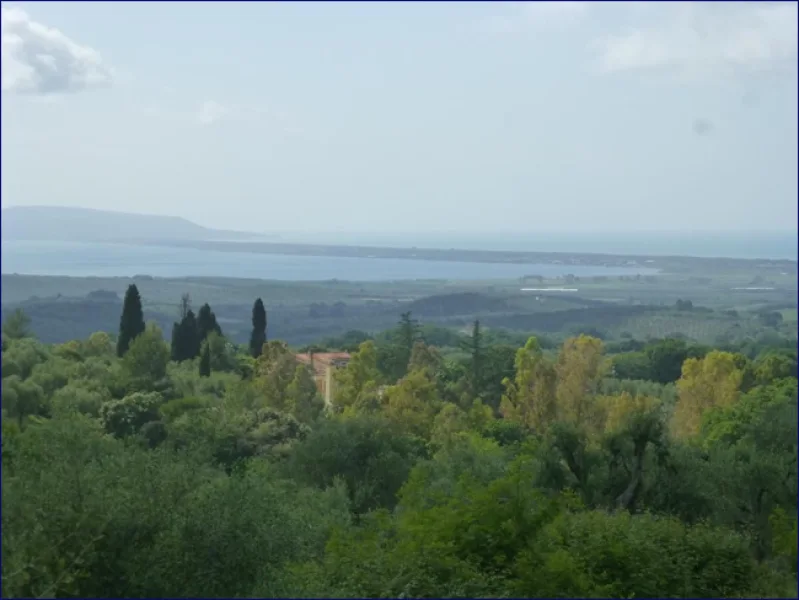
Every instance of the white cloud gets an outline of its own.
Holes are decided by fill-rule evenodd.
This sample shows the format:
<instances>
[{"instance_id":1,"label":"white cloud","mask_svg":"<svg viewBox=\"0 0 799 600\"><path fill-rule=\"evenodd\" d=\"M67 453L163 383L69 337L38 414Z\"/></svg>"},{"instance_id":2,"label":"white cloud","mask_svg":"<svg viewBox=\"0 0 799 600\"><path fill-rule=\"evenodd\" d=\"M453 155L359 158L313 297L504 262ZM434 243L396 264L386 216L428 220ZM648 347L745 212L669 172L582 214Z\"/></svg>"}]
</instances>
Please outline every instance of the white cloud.
<instances>
[{"instance_id":1,"label":"white cloud","mask_svg":"<svg viewBox=\"0 0 799 600\"><path fill-rule=\"evenodd\" d=\"M546 31L557 31L559 35L570 36L576 44L587 48L592 66L600 73L636 72L641 73L655 72L684 78L705 79L709 77L795 70L797 63L797 2L528 2L502 3L503 11L480 24L481 31L495 34L536 33Z\"/></svg>"},{"instance_id":2,"label":"white cloud","mask_svg":"<svg viewBox=\"0 0 799 600\"><path fill-rule=\"evenodd\" d=\"M653 20L656 24L636 27L623 34L606 36L590 44L597 54L597 67L600 72L611 73L626 71L658 71L697 76L722 75L743 71L754 72L772 71L795 65L797 60L797 2L768 3L664 3Z\"/></svg>"},{"instance_id":3,"label":"white cloud","mask_svg":"<svg viewBox=\"0 0 799 600\"><path fill-rule=\"evenodd\" d=\"M214 123L228 114L229 110L216 102L209 100L203 102L196 114L196 118L199 123L203 125L209 125Z\"/></svg>"},{"instance_id":4,"label":"white cloud","mask_svg":"<svg viewBox=\"0 0 799 600\"><path fill-rule=\"evenodd\" d=\"M30 19L27 13L16 7L2 6L2 91L10 93L42 95L75 92L92 88L108 86L113 82L113 70L104 63L97 51L89 47L80 45L59 31Z\"/></svg>"}]
</instances>

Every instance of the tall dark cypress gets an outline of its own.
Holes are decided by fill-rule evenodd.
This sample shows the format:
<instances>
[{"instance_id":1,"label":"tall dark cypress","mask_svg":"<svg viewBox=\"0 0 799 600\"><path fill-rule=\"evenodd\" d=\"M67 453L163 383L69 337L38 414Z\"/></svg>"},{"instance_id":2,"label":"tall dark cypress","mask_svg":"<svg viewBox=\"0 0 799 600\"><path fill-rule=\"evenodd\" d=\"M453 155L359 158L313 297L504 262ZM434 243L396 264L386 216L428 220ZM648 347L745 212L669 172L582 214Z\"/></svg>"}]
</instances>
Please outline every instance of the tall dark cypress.
<instances>
[{"instance_id":1,"label":"tall dark cypress","mask_svg":"<svg viewBox=\"0 0 799 600\"><path fill-rule=\"evenodd\" d=\"M398 325L398 354L397 371L396 375L398 378L404 376L407 372L408 365L412 354L413 347L419 336L419 329L418 322L411 317L412 313L409 311L401 314L400 321Z\"/></svg>"},{"instance_id":2,"label":"tall dark cypress","mask_svg":"<svg viewBox=\"0 0 799 600\"><path fill-rule=\"evenodd\" d=\"M222 334L221 329L217 323L215 315L207 302L200 309L197 315L197 332L199 341L204 342L211 332L215 332L220 335Z\"/></svg>"},{"instance_id":3,"label":"tall dark cypress","mask_svg":"<svg viewBox=\"0 0 799 600\"><path fill-rule=\"evenodd\" d=\"M186 356L185 341L185 322L191 309L191 299L188 293L182 294L178 312L178 321L173 323L171 343L171 360L178 362L194 357L192 356Z\"/></svg>"},{"instance_id":4,"label":"tall dark cypress","mask_svg":"<svg viewBox=\"0 0 799 600\"><path fill-rule=\"evenodd\" d=\"M479 320L474 320L472 335L470 341L471 349L472 384L475 395L479 397L483 390L483 338Z\"/></svg>"},{"instance_id":5,"label":"tall dark cypress","mask_svg":"<svg viewBox=\"0 0 799 600\"><path fill-rule=\"evenodd\" d=\"M419 330L418 322L412 318L412 313L409 311L401 314L400 321L398 325L399 339L400 344L405 352L409 355L411 354L413 346L417 339Z\"/></svg>"},{"instance_id":6,"label":"tall dark cypress","mask_svg":"<svg viewBox=\"0 0 799 600\"><path fill-rule=\"evenodd\" d=\"M120 357L126 353L132 341L145 330L145 326L140 294L135 284L130 284L125 295L123 303L123 310L120 319L120 323L119 334L117 342L117 355Z\"/></svg>"},{"instance_id":7,"label":"tall dark cypress","mask_svg":"<svg viewBox=\"0 0 799 600\"><path fill-rule=\"evenodd\" d=\"M471 336L462 341L460 345L461 349L470 354L470 370L468 379L475 396L480 397L485 388L484 367L485 348L483 335L479 320L474 320Z\"/></svg>"},{"instance_id":8,"label":"tall dark cypress","mask_svg":"<svg viewBox=\"0 0 799 600\"><path fill-rule=\"evenodd\" d=\"M258 298L253 305L252 316L252 324L253 328L251 333L249 346L251 355L256 358L261 355L262 349L267 340L267 314L262 299Z\"/></svg>"},{"instance_id":9,"label":"tall dark cypress","mask_svg":"<svg viewBox=\"0 0 799 600\"><path fill-rule=\"evenodd\" d=\"M181 361L181 323L179 322L173 322L173 325L171 333L171 348L170 355L172 360L177 362Z\"/></svg>"},{"instance_id":10,"label":"tall dark cypress","mask_svg":"<svg viewBox=\"0 0 799 600\"><path fill-rule=\"evenodd\" d=\"M187 315L189 310L191 310L191 299L189 293L185 293L181 295L181 302L179 308L179 322L183 320Z\"/></svg>"},{"instance_id":11,"label":"tall dark cypress","mask_svg":"<svg viewBox=\"0 0 799 600\"><path fill-rule=\"evenodd\" d=\"M173 339L172 343L173 353L172 360L179 361L190 360L198 356L200 352L200 341L198 333L197 321L193 312L190 308L185 317L173 329Z\"/></svg>"},{"instance_id":12,"label":"tall dark cypress","mask_svg":"<svg viewBox=\"0 0 799 600\"><path fill-rule=\"evenodd\" d=\"M210 349L209 344L205 343L201 352L200 360L199 365L199 375L202 377L209 377L211 373L211 362Z\"/></svg>"}]
</instances>

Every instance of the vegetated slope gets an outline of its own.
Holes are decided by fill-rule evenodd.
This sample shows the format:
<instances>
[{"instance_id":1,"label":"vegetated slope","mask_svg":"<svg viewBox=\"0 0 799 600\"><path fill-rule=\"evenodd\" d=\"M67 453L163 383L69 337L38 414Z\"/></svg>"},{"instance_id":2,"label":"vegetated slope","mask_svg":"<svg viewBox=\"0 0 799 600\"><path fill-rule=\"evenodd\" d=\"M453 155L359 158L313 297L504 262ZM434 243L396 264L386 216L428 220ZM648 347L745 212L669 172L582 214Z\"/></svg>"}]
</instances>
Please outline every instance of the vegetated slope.
<instances>
[{"instance_id":1,"label":"vegetated slope","mask_svg":"<svg viewBox=\"0 0 799 600\"><path fill-rule=\"evenodd\" d=\"M455 315L500 312L509 311L509 305L505 300L474 292L455 293L429 296L412 301L405 306L405 311L411 311L414 315L431 317L435 316L442 317Z\"/></svg>"},{"instance_id":2,"label":"vegetated slope","mask_svg":"<svg viewBox=\"0 0 799 600\"><path fill-rule=\"evenodd\" d=\"M660 307L620 305L607 305L602 307L580 308L549 312L529 313L520 313L485 317L483 320L486 325L505 328L531 331L556 332L568 326L578 326L582 325L599 328L605 328L623 323L633 316L661 310Z\"/></svg>"},{"instance_id":3,"label":"vegetated slope","mask_svg":"<svg viewBox=\"0 0 799 600\"><path fill-rule=\"evenodd\" d=\"M671 307L616 305L595 306L562 310L522 311L484 296L485 302L472 298L462 303L455 302L450 313L429 297L417 301L368 304L353 304L269 305L269 334L293 344L313 343L324 337L340 335L350 330L373 332L384 330L394 325L400 313L411 309L412 315L422 323L460 330L479 319L484 326L528 334L535 332L555 335L583 333L612 338L633 335L640 339L678 335L703 343L716 343L722 339L741 340L764 328L750 312L734 316L717 312L711 314L674 311ZM3 319L21 307L31 319L31 329L39 339L48 343L62 343L71 339L84 338L99 330L114 333L118 329L121 300L111 291L95 290L82 297L56 296L2 304ZM241 344L247 341L251 327L251 307L240 303L214 304L218 320L231 340ZM177 304L149 303L144 306L146 318L155 322L165 331L170 330L177 313ZM204 296L192 296L196 302L206 301ZM791 327L786 323L781 328Z\"/></svg>"},{"instance_id":4,"label":"vegetated slope","mask_svg":"<svg viewBox=\"0 0 799 600\"><path fill-rule=\"evenodd\" d=\"M60 298L36 299L17 304L2 305L2 318L5 319L18 308L22 308L30 319L31 330L36 337L46 343L62 343L71 339L85 338L97 331L103 331L115 334L119 327L119 317L121 300L112 301L95 298ZM145 308L144 314L146 320L154 322L165 331L169 331L175 316Z\"/></svg>"},{"instance_id":5,"label":"vegetated slope","mask_svg":"<svg viewBox=\"0 0 799 600\"><path fill-rule=\"evenodd\" d=\"M30 337L26 316L17 313L3 323L3 590L8 597L556 597L796 597L797 358L785 337L750 353L697 346L673 339L611 347L584 335L544 349L543 339L491 340L490 329L448 341L450 352L415 340L408 320L349 350L352 359L338 373L329 411L311 371L299 365L294 351L274 336L255 360L249 346L224 343L227 334L186 318L174 346L152 323L134 337L121 359L110 335L97 334L62 345L46 345ZM117 305L118 320L127 327L139 325L140 293L133 288L121 308L108 291L91 294L97 304ZM349 340L369 337L352 331Z\"/></svg>"}]
</instances>

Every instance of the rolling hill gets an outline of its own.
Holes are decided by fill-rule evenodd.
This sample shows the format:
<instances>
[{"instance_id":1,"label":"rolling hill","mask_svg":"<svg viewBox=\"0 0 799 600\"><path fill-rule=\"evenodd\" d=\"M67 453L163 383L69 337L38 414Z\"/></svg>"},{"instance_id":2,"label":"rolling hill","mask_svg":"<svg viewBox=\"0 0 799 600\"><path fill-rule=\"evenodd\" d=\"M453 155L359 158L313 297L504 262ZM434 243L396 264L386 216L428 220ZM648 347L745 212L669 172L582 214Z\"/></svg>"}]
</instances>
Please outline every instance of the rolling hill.
<instances>
[{"instance_id":1,"label":"rolling hill","mask_svg":"<svg viewBox=\"0 0 799 600\"><path fill-rule=\"evenodd\" d=\"M206 228L181 217L138 214L72 207L30 206L16 206L2 209L2 241L55 241L82 242L170 240L241 240L264 241L270 239L269 235Z\"/></svg>"}]
</instances>

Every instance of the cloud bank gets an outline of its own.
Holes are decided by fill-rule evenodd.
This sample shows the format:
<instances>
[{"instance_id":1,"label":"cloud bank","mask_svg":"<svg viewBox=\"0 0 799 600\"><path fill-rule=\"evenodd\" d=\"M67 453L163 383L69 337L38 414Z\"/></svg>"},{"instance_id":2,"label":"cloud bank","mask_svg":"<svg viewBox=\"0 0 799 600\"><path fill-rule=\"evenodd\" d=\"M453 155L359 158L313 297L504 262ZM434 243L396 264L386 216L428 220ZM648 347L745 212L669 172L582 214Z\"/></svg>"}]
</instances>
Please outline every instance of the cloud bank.
<instances>
[{"instance_id":1,"label":"cloud bank","mask_svg":"<svg viewBox=\"0 0 799 600\"><path fill-rule=\"evenodd\" d=\"M32 20L26 12L16 7L2 6L2 92L6 93L30 95L47 95L77 92L94 88L107 87L113 83L113 70L105 64L97 51L74 41L58 30Z\"/></svg>"},{"instance_id":2,"label":"cloud bank","mask_svg":"<svg viewBox=\"0 0 799 600\"><path fill-rule=\"evenodd\" d=\"M597 67L601 73L616 73L624 71L654 71L683 73L697 75L725 75L743 71L750 72L774 71L795 65L797 58L797 2L756 3L670 3L662 5L665 10L652 9L655 24L638 26L624 33L606 36L593 43L592 47L597 53Z\"/></svg>"},{"instance_id":3,"label":"cloud bank","mask_svg":"<svg viewBox=\"0 0 799 600\"><path fill-rule=\"evenodd\" d=\"M587 48L589 65L598 73L612 75L624 72L656 73L703 78L767 72L778 72L797 67L797 2L525 2L506 5L505 14L493 16L483 23L484 29L498 35L528 33L533 36L542 30L553 30L574 40L574 44Z\"/></svg>"}]
</instances>

